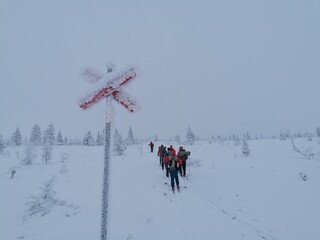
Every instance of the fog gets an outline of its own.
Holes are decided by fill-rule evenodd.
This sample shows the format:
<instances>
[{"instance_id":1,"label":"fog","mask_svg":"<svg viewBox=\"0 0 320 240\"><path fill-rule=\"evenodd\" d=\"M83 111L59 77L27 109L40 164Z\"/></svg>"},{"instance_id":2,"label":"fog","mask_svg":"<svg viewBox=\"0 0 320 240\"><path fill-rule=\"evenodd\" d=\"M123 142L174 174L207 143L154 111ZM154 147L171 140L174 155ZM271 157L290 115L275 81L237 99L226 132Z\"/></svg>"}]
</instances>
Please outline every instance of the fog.
<instances>
[{"instance_id":1,"label":"fog","mask_svg":"<svg viewBox=\"0 0 320 240\"><path fill-rule=\"evenodd\" d=\"M125 136L131 126L136 137L147 138L157 134L161 139L180 135L183 139L189 125L197 136L204 138L220 134L224 135L249 132L253 134L278 135L281 130L302 131L314 131L320 124L319 97L320 81L320 1L315 1L176 1L42 1L38 0L22 1L0 1L0 134L9 138L18 126L25 137L29 137L34 124L39 124L43 131L51 121L57 130L61 129L63 135L82 137L88 130L101 131L104 126L106 108L103 100L84 112L77 104L82 94L92 87L80 77L81 68L91 66L106 72L106 64L114 64L118 72L132 64L139 67L141 75L123 88L138 101L141 107L137 113L130 113L117 103L113 103L115 115L113 125Z\"/></svg>"}]
</instances>

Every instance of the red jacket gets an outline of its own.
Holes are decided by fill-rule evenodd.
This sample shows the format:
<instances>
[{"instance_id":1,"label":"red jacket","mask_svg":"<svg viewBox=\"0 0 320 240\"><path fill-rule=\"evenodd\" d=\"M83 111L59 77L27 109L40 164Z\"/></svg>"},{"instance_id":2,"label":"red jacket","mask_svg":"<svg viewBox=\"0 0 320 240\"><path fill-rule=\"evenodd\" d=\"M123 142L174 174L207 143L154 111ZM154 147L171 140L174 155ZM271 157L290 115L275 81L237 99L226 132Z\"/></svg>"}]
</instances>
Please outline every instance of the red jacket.
<instances>
[{"instance_id":1,"label":"red jacket","mask_svg":"<svg viewBox=\"0 0 320 240\"><path fill-rule=\"evenodd\" d=\"M172 155L176 155L176 151L173 147L170 153Z\"/></svg>"}]
</instances>

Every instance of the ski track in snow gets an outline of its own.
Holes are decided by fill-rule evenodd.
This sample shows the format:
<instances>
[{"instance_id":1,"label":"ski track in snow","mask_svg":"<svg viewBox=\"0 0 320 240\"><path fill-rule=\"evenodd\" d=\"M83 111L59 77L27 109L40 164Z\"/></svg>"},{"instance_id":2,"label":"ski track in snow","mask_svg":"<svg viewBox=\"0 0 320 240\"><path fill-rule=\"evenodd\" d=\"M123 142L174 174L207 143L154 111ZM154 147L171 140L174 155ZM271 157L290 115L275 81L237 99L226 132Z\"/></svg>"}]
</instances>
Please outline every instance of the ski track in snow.
<instances>
[{"instance_id":1,"label":"ski track in snow","mask_svg":"<svg viewBox=\"0 0 320 240\"><path fill-rule=\"evenodd\" d=\"M125 156L112 157L111 165L108 228L110 239L117 240L175 240L179 239L190 240L198 239L205 240L274 240L283 239L298 240L302 239L319 240L320 234L317 224L317 214L319 210L320 195L318 190L320 162L318 158L306 159L291 148L290 142L269 141L249 141L253 156L246 158L235 152L241 148L226 144L214 144L203 143L193 146L186 146L192 153L193 166L187 166L187 178L180 177L180 192L171 190L170 180L161 169L155 152L151 154L145 146L143 154L137 146L129 147ZM6 154L0 155L0 199L1 203L0 214L1 229L0 239L51 240L78 239L76 240L99 239L102 184L103 154L103 147L55 147L52 161L46 165L39 160L29 166L20 165L20 160L23 156L24 148L8 149ZM26 211L25 202L29 196L39 193L39 189L51 176L56 176L57 182L54 187L58 198L79 207L75 214L64 214L58 206L44 216L34 216L21 223L21 218ZM70 152L70 158L62 163L59 158L61 152ZM297 148L312 144L302 140L296 143ZM304 182L299 175L301 171L309 176ZM313 143L313 151L319 152L320 146ZM9 179L12 169L16 170L15 178ZM214 152L214 157L209 156L207 152Z\"/></svg>"}]
</instances>

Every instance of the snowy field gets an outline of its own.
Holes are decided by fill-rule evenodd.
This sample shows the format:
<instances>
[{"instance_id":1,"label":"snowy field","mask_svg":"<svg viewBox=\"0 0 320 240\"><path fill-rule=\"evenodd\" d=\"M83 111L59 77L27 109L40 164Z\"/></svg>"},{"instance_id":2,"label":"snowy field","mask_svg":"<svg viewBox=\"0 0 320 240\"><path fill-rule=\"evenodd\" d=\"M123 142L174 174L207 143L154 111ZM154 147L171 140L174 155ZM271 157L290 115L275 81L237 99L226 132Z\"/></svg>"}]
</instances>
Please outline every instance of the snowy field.
<instances>
[{"instance_id":1,"label":"snowy field","mask_svg":"<svg viewBox=\"0 0 320 240\"><path fill-rule=\"evenodd\" d=\"M124 156L112 157L111 165L109 229L109 239L116 240L232 240L242 239L253 240L320 240L319 218L320 214L320 145L317 140L295 139L296 152L290 140L282 141L276 139L248 141L252 156L243 157L241 145L235 147L231 141L222 143L202 141L190 146L183 146L192 153L187 170L187 179L180 179L181 192L172 193L165 177L160 167L156 153L150 153L147 144L142 148L138 145L129 147ZM53 159L47 164L41 162L41 148L37 149L37 157L32 165L21 165L25 152L25 146L15 148L7 147L4 154L0 154L0 240L24 239L29 240L86 240L100 239L100 228L103 162L103 147L67 146L53 146ZM17 171L12 179L12 170ZM155 149L162 143L156 142ZM172 143L174 147L178 149L179 145ZM163 142L167 147L171 143Z\"/></svg>"}]
</instances>

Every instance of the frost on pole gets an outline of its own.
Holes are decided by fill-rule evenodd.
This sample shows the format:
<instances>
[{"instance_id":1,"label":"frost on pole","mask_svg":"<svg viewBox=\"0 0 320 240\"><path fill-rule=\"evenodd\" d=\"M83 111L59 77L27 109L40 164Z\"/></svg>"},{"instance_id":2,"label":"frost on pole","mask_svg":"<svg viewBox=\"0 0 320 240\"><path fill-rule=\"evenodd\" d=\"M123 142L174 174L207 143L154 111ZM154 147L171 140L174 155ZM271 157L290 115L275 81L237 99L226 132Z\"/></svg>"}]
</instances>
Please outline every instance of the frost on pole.
<instances>
[{"instance_id":1,"label":"frost on pole","mask_svg":"<svg viewBox=\"0 0 320 240\"><path fill-rule=\"evenodd\" d=\"M79 104L80 108L84 109L84 110L90 107L104 98L106 98L106 115L105 138L105 151L104 162L103 185L102 204L101 227L101 240L106 240L107 238L108 207L109 185L110 140L111 136L111 122L113 113L111 103L112 98L122 105L130 112L135 112L138 108L137 102L127 93L121 88L125 84L134 79L137 75L137 68L131 67L126 70L119 73L112 73L109 67L108 69L108 73L104 74L98 70L91 68L86 68L83 70L81 75L90 83L94 84L94 87L85 96L80 99Z\"/></svg>"}]
</instances>

